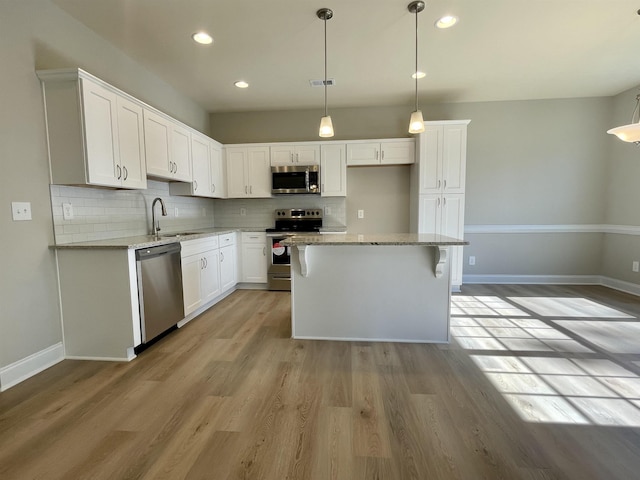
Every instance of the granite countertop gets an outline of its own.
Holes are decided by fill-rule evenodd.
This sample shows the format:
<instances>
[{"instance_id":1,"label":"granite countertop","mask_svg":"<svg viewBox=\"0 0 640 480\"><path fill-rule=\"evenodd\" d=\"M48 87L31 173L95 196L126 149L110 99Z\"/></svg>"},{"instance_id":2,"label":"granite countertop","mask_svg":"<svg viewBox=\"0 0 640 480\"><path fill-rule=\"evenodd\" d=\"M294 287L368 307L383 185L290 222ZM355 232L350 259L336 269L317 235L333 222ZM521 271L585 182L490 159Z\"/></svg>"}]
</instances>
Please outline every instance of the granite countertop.
<instances>
[{"instance_id":1,"label":"granite countertop","mask_svg":"<svg viewBox=\"0 0 640 480\"><path fill-rule=\"evenodd\" d=\"M220 228L200 229L193 229L184 234L177 234L169 232L162 232L159 239L152 235L145 235L99 240L53 245L50 247L56 249L138 249L203 238L221 234L246 231L254 232L264 231L264 227L259 228L243 227L218 227Z\"/></svg>"},{"instance_id":2,"label":"granite countertop","mask_svg":"<svg viewBox=\"0 0 640 480\"><path fill-rule=\"evenodd\" d=\"M447 246L469 245L467 241L442 235L430 234L398 233L393 234L342 234L298 235L285 239L281 243L288 246L307 245L406 245Z\"/></svg>"}]
</instances>

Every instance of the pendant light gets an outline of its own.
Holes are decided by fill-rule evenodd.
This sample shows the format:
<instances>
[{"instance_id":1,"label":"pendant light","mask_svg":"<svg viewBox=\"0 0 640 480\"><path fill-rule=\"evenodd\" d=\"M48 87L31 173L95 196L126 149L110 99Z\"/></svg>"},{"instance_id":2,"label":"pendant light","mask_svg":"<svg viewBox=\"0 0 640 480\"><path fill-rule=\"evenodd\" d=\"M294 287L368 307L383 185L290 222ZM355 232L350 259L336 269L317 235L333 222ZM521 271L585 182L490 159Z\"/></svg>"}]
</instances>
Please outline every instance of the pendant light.
<instances>
[{"instance_id":1,"label":"pendant light","mask_svg":"<svg viewBox=\"0 0 640 480\"><path fill-rule=\"evenodd\" d=\"M319 137L334 137L334 131L331 118L328 114L327 103L327 38L326 21L333 17L333 13L331 9L323 8L317 11L317 17L324 21L324 115L321 119L319 130Z\"/></svg>"},{"instance_id":2,"label":"pendant light","mask_svg":"<svg viewBox=\"0 0 640 480\"><path fill-rule=\"evenodd\" d=\"M422 113L418 107L418 74L415 77L415 110L411 115L408 133L415 134L424 132L425 128ZM424 10L425 4L423 1L413 1L408 5L408 9L410 12L415 14L415 68L414 73L418 72L418 13Z\"/></svg>"},{"instance_id":3,"label":"pendant light","mask_svg":"<svg viewBox=\"0 0 640 480\"><path fill-rule=\"evenodd\" d=\"M627 142L632 142L640 146L640 93L636 97L636 105L632 115L631 124L626 125L610 129L606 133L616 135L621 140Z\"/></svg>"}]
</instances>

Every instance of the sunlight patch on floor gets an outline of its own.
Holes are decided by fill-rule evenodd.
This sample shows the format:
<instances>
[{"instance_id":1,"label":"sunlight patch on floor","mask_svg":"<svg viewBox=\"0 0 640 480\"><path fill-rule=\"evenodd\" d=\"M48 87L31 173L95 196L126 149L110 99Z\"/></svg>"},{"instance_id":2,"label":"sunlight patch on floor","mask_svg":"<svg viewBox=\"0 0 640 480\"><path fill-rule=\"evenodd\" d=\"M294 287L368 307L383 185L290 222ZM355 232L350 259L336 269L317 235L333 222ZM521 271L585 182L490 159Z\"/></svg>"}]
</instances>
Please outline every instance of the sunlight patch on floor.
<instances>
[{"instance_id":1,"label":"sunlight patch on floor","mask_svg":"<svg viewBox=\"0 0 640 480\"><path fill-rule=\"evenodd\" d=\"M575 358L586 352L590 357L601 356L584 343L589 342L613 353L640 353L640 323L635 321L587 320L541 320L548 315L584 318L636 318L616 310L581 298L514 297L510 299L530 311L536 312L539 318L532 317L522 310L509 308L509 303L496 297L477 297L454 296L452 300L451 333L460 347L475 351L469 356L522 419L529 422L614 426L640 427L640 376L606 358ZM571 332L571 336L557 329L555 325L562 326Z\"/></svg>"}]
</instances>

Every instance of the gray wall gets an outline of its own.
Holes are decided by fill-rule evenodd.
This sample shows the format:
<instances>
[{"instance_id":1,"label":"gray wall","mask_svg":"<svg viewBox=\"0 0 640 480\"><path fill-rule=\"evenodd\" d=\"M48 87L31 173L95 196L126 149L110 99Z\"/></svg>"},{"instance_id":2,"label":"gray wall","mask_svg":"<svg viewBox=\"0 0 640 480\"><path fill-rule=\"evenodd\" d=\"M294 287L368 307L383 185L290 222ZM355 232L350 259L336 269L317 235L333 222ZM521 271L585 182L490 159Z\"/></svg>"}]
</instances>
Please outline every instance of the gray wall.
<instances>
[{"instance_id":1,"label":"gray wall","mask_svg":"<svg viewBox=\"0 0 640 480\"><path fill-rule=\"evenodd\" d=\"M610 126L612 98L550 100L421 105L426 120L472 119L468 130L467 185L465 224L470 225L567 225L604 224L607 204L608 154L611 140L605 132ZM473 244L465 251L465 264L469 253L476 256L476 266L465 265L465 274L542 275L600 275L603 234L566 233L548 234L496 234L484 233L465 236ZM391 226L399 231L407 231L409 178L406 167L348 168L347 225L350 231L380 231ZM211 135L221 142L316 141L320 111L303 110L284 112L220 113L211 115ZM411 109L410 105L398 107L330 109L338 139L407 137L406 129ZM356 209L365 209L365 220L357 220Z\"/></svg>"},{"instance_id":2,"label":"gray wall","mask_svg":"<svg viewBox=\"0 0 640 480\"><path fill-rule=\"evenodd\" d=\"M36 69L79 66L202 131L208 131L208 114L197 105L181 95L46 0L23 0L0 2L0 52L2 104L0 111L0 155L4 172L0 177L0 227L2 234L0 293L0 368L4 367L61 341L55 257L49 246L53 241L53 231L42 98L39 82L35 74ZM32 205L33 220L29 222L12 222L10 205L11 201L29 201Z\"/></svg>"},{"instance_id":3,"label":"gray wall","mask_svg":"<svg viewBox=\"0 0 640 480\"><path fill-rule=\"evenodd\" d=\"M610 149L606 161L609 172L608 179L608 203L606 213L606 222L613 225L636 226L636 235L606 234L604 242L604 253L602 261L602 270L604 275L632 283L640 283L640 273L632 272L631 266L633 261L640 261L640 147L620 141L611 135L609 139ZM637 87L620 94L613 98L613 110L609 128L631 123L631 117L635 103L635 97L640 91Z\"/></svg>"}]
</instances>

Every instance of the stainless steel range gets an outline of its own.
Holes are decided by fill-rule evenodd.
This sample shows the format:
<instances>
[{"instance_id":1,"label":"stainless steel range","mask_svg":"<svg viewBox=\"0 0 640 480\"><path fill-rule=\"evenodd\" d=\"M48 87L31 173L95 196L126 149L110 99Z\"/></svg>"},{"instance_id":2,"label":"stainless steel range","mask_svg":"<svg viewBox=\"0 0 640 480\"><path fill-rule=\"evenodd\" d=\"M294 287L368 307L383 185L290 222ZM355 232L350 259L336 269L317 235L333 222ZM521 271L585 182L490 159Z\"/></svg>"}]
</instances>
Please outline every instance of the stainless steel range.
<instances>
[{"instance_id":1,"label":"stainless steel range","mask_svg":"<svg viewBox=\"0 0 640 480\"><path fill-rule=\"evenodd\" d=\"M275 227L266 230L271 246L270 262L268 272L268 289L291 291L291 258L290 247L281 246L281 241L288 237L305 233L318 233L322 225L322 209L277 209L275 213Z\"/></svg>"}]
</instances>

